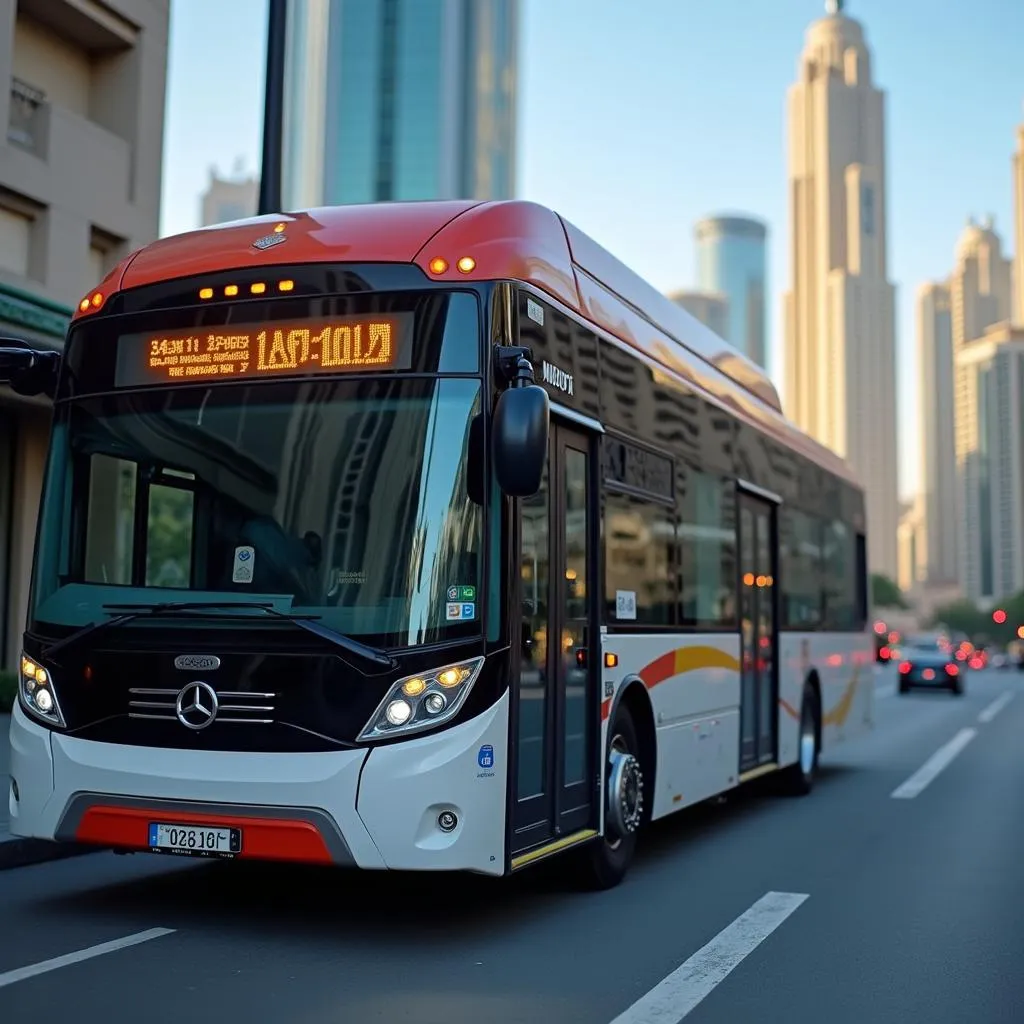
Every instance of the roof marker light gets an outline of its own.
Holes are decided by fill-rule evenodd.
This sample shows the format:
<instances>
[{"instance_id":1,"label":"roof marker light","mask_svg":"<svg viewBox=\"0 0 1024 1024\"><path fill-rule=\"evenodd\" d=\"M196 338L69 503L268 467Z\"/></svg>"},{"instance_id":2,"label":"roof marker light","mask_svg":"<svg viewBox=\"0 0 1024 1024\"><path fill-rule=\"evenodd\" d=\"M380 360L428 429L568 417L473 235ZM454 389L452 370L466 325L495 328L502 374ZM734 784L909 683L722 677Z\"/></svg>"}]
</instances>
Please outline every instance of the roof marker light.
<instances>
[{"instance_id":1,"label":"roof marker light","mask_svg":"<svg viewBox=\"0 0 1024 1024\"><path fill-rule=\"evenodd\" d=\"M97 291L92 295L91 300L91 304L93 308L97 308L101 305L103 301L103 294Z\"/></svg>"},{"instance_id":2,"label":"roof marker light","mask_svg":"<svg viewBox=\"0 0 1024 1024\"><path fill-rule=\"evenodd\" d=\"M257 282L250 285L250 290L252 294L262 294L266 291L266 287L265 283L261 282Z\"/></svg>"},{"instance_id":3,"label":"roof marker light","mask_svg":"<svg viewBox=\"0 0 1024 1024\"><path fill-rule=\"evenodd\" d=\"M289 279L279 281L278 286L279 290L283 292L288 292L294 290L294 281Z\"/></svg>"},{"instance_id":4,"label":"roof marker light","mask_svg":"<svg viewBox=\"0 0 1024 1024\"><path fill-rule=\"evenodd\" d=\"M448 261L441 257L434 257L429 264L429 269L432 274L439 275L445 273L449 267Z\"/></svg>"},{"instance_id":5,"label":"roof marker light","mask_svg":"<svg viewBox=\"0 0 1024 1024\"><path fill-rule=\"evenodd\" d=\"M212 298L214 293L213 288L209 287L205 287L200 289L199 294L199 298L203 300L207 300Z\"/></svg>"},{"instance_id":6,"label":"roof marker light","mask_svg":"<svg viewBox=\"0 0 1024 1024\"><path fill-rule=\"evenodd\" d=\"M83 312L88 310L90 307L90 301L88 297L82 299L79 305L79 309Z\"/></svg>"},{"instance_id":7,"label":"roof marker light","mask_svg":"<svg viewBox=\"0 0 1024 1024\"><path fill-rule=\"evenodd\" d=\"M237 285L226 285L224 292L226 296L231 297L236 296L239 290Z\"/></svg>"},{"instance_id":8,"label":"roof marker light","mask_svg":"<svg viewBox=\"0 0 1024 1024\"><path fill-rule=\"evenodd\" d=\"M468 256L464 256L458 260L457 265L458 270L462 273L465 274L471 273L476 267L476 262L474 258Z\"/></svg>"}]
</instances>

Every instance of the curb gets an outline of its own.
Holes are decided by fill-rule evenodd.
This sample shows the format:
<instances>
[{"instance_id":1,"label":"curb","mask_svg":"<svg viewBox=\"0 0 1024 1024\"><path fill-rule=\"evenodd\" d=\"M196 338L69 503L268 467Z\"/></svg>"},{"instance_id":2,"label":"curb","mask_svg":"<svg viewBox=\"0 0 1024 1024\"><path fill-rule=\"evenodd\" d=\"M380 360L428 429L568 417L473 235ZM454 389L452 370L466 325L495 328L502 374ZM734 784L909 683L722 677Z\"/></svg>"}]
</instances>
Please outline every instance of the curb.
<instances>
[{"instance_id":1,"label":"curb","mask_svg":"<svg viewBox=\"0 0 1024 1024\"><path fill-rule=\"evenodd\" d=\"M39 839L15 837L0 842L0 871L33 865L93 853L102 852L104 848L100 847L55 842Z\"/></svg>"}]
</instances>

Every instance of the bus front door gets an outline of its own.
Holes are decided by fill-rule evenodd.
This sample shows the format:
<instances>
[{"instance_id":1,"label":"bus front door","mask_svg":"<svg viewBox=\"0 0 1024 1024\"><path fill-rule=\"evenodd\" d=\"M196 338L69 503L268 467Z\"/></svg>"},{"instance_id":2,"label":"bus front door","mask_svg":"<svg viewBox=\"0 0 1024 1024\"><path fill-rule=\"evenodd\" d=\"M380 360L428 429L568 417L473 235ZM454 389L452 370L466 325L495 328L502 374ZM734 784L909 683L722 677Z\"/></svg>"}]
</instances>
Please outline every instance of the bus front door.
<instances>
[{"instance_id":1,"label":"bus front door","mask_svg":"<svg viewBox=\"0 0 1024 1024\"><path fill-rule=\"evenodd\" d=\"M777 708L777 610L775 553L776 543L776 505L741 490L738 496L740 557L739 564L741 651L741 730L740 769L741 775L773 763L776 758Z\"/></svg>"},{"instance_id":2,"label":"bus front door","mask_svg":"<svg viewBox=\"0 0 1024 1024\"><path fill-rule=\"evenodd\" d=\"M592 825L596 767L595 754L599 644L597 621L597 520L592 438L552 417L548 464L539 493L521 503L521 567L522 631L515 740L511 853L514 867L532 858L521 854L569 836Z\"/></svg>"}]
</instances>

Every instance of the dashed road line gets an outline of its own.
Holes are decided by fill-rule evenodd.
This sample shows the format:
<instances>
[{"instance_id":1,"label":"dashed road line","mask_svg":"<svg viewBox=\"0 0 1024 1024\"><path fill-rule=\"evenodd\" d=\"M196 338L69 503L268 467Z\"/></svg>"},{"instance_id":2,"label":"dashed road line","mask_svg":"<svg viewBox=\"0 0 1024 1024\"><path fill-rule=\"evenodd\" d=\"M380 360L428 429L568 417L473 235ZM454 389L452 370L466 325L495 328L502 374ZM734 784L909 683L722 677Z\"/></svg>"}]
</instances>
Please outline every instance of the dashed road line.
<instances>
[{"instance_id":1,"label":"dashed road line","mask_svg":"<svg viewBox=\"0 0 1024 1024\"><path fill-rule=\"evenodd\" d=\"M154 928L96 945L77 951L0 974L0 988L55 970L136 945L173 933L175 929L161 928Z\"/></svg>"},{"instance_id":2,"label":"dashed road line","mask_svg":"<svg viewBox=\"0 0 1024 1024\"><path fill-rule=\"evenodd\" d=\"M755 949L773 932L808 898L807 894L769 892L636 1002L613 1020L610 1024L677 1024L701 1002Z\"/></svg>"},{"instance_id":3,"label":"dashed road line","mask_svg":"<svg viewBox=\"0 0 1024 1024\"><path fill-rule=\"evenodd\" d=\"M911 799L916 797L955 759L977 734L977 730L973 728L963 728L951 740L942 747L917 771L891 793L893 799Z\"/></svg>"}]
</instances>

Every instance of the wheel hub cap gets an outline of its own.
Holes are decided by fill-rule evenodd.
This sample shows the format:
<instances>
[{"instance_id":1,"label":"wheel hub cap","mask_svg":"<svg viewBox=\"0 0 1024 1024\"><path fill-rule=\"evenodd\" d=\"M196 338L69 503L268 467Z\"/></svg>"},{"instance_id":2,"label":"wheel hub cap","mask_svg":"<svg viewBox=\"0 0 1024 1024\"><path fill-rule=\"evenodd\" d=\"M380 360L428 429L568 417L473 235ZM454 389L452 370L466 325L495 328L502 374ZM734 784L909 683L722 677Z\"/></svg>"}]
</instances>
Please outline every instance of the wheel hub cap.
<instances>
[{"instance_id":1,"label":"wheel hub cap","mask_svg":"<svg viewBox=\"0 0 1024 1024\"><path fill-rule=\"evenodd\" d=\"M643 782L643 774L638 760L628 752L613 750L610 757L610 769L608 783L608 805L607 814L610 831L621 839L635 832L641 823L644 805Z\"/></svg>"}]
</instances>

